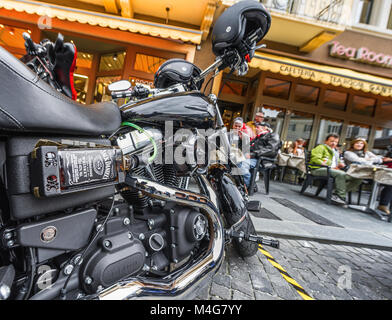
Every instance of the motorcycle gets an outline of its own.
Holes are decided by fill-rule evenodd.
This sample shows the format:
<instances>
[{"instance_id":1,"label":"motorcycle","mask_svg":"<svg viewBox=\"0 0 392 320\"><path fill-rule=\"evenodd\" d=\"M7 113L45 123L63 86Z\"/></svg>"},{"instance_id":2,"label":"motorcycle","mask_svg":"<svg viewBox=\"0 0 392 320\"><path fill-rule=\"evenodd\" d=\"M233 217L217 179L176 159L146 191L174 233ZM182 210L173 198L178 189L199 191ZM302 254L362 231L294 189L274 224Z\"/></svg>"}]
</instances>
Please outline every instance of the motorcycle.
<instances>
[{"instance_id":1,"label":"motorcycle","mask_svg":"<svg viewBox=\"0 0 392 320\"><path fill-rule=\"evenodd\" d=\"M217 58L213 64L203 71L185 60L169 60L160 67L154 78L155 89L151 90L122 81L109 86L113 99L130 98L129 102L119 107L113 102L82 105L70 99L70 58L66 68L55 54L48 61L43 54L27 67L0 47L0 76L3 87L0 93L0 211L0 299L33 300L62 299L133 299L138 298L189 299L196 288L204 286L222 265L225 245L233 240L238 253L244 257L256 254L259 243L279 247L278 241L257 236L247 210L246 192L231 171L234 165L229 159L222 162L219 155L230 154L230 147L215 96L205 96L199 91L206 76L227 68L245 74L259 42L270 29L271 17L262 4L252 1L241 1L226 10L217 21L212 32L213 50ZM49 52L62 52L61 36L58 45L40 44ZM38 45L29 42L30 53L39 55ZM198 191L189 190L190 178L198 185ZM190 154L201 161L179 161ZM210 145L215 146L215 161L207 150Z\"/></svg>"}]
</instances>

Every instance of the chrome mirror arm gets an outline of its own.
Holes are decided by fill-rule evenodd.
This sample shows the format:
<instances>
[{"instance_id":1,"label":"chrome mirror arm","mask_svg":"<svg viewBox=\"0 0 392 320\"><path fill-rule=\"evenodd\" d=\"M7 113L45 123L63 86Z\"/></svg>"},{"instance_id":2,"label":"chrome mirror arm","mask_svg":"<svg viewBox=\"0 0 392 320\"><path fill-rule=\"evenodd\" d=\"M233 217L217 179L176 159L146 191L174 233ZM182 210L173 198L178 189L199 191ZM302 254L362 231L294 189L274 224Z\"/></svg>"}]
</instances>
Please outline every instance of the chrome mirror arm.
<instances>
[{"instance_id":1,"label":"chrome mirror arm","mask_svg":"<svg viewBox=\"0 0 392 320\"><path fill-rule=\"evenodd\" d=\"M198 77L196 77L194 81L197 83L198 82L205 78L206 78L207 75L214 71L218 68L223 64L223 59L220 57L218 57L215 62L208 67L204 70L201 73Z\"/></svg>"}]
</instances>

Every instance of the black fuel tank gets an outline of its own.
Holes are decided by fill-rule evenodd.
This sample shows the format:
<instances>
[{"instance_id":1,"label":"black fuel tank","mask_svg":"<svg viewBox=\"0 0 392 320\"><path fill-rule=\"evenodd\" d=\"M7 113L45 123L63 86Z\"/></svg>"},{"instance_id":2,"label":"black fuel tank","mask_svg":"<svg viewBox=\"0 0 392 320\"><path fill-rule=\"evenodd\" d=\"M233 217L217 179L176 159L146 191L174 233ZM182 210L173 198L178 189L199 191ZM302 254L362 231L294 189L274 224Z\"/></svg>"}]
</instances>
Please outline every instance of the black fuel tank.
<instances>
[{"instance_id":1,"label":"black fuel tank","mask_svg":"<svg viewBox=\"0 0 392 320\"><path fill-rule=\"evenodd\" d=\"M154 123L162 125L166 121L173 121L173 127L209 129L208 128L216 128L217 115L216 108L208 99L208 98L199 92L195 91L189 92L176 93L150 98L122 108L123 118L133 122L143 121L142 122Z\"/></svg>"}]
</instances>

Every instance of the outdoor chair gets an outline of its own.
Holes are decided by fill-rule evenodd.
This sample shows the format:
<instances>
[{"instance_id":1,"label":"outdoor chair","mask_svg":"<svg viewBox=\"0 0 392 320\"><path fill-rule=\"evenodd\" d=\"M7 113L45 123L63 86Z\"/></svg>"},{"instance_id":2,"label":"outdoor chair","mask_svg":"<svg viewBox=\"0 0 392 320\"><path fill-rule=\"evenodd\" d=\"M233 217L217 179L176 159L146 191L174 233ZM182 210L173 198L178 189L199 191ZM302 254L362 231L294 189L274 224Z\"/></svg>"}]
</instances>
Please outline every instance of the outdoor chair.
<instances>
[{"instance_id":1,"label":"outdoor chair","mask_svg":"<svg viewBox=\"0 0 392 320\"><path fill-rule=\"evenodd\" d=\"M295 168L284 166L285 167L281 167L280 172L279 171L280 175L279 181L282 182L284 181L285 176L288 170L289 171L294 172L294 181L290 181L289 183L296 184L298 184L298 180L300 176L301 171L297 168Z\"/></svg>"},{"instance_id":2,"label":"outdoor chair","mask_svg":"<svg viewBox=\"0 0 392 320\"><path fill-rule=\"evenodd\" d=\"M257 162L255 168L251 169L251 181L250 186L248 191L250 196L254 194L257 187L256 181L257 171L258 173L263 175L264 184L265 188L265 192L268 196L269 192L269 186L271 175L272 170L276 169L277 165L275 164L276 160L276 156L275 158L265 157L262 156L257 159Z\"/></svg>"},{"instance_id":3,"label":"outdoor chair","mask_svg":"<svg viewBox=\"0 0 392 320\"><path fill-rule=\"evenodd\" d=\"M361 199L364 185L365 186L369 186L371 185L373 181L370 179L364 179L360 185L359 187L357 201L357 205L360 205L361 201ZM349 204L353 204L352 201L352 193L350 192L349 191L348 196Z\"/></svg>"},{"instance_id":4,"label":"outdoor chair","mask_svg":"<svg viewBox=\"0 0 392 320\"><path fill-rule=\"evenodd\" d=\"M319 195L323 188L327 187L327 193L326 200L327 204L331 204L331 199L333 191L334 182L334 178L330 174L331 167L323 165L310 164L312 167L321 168L327 168L327 176L316 176L312 174L312 169L309 167L310 153L306 153L305 156L306 175L300 192L302 195L309 186L313 186L316 181L318 183L318 187L315 196Z\"/></svg>"}]
</instances>

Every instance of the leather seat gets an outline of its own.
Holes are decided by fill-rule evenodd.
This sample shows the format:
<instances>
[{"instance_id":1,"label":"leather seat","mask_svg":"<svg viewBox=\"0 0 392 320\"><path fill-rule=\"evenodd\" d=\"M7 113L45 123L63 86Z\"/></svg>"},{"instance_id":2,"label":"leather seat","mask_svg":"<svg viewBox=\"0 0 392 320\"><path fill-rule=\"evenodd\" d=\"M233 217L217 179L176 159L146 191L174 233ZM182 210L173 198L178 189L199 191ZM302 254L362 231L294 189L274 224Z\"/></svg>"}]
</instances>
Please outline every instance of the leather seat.
<instances>
[{"instance_id":1,"label":"leather seat","mask_svg":"<svg viewBox=\"0 0 392 320\"><path fill-rule=\"evenodd\" d=\"M73 135L82 135L95 136L112 134L121 124L121 115L118 106L112 102L106 102L89 105L80 104L59 93L43 81L25 65L0 46L0 131L10 131L40 133L49 133Z\"/></svg>"}]
</instances>

